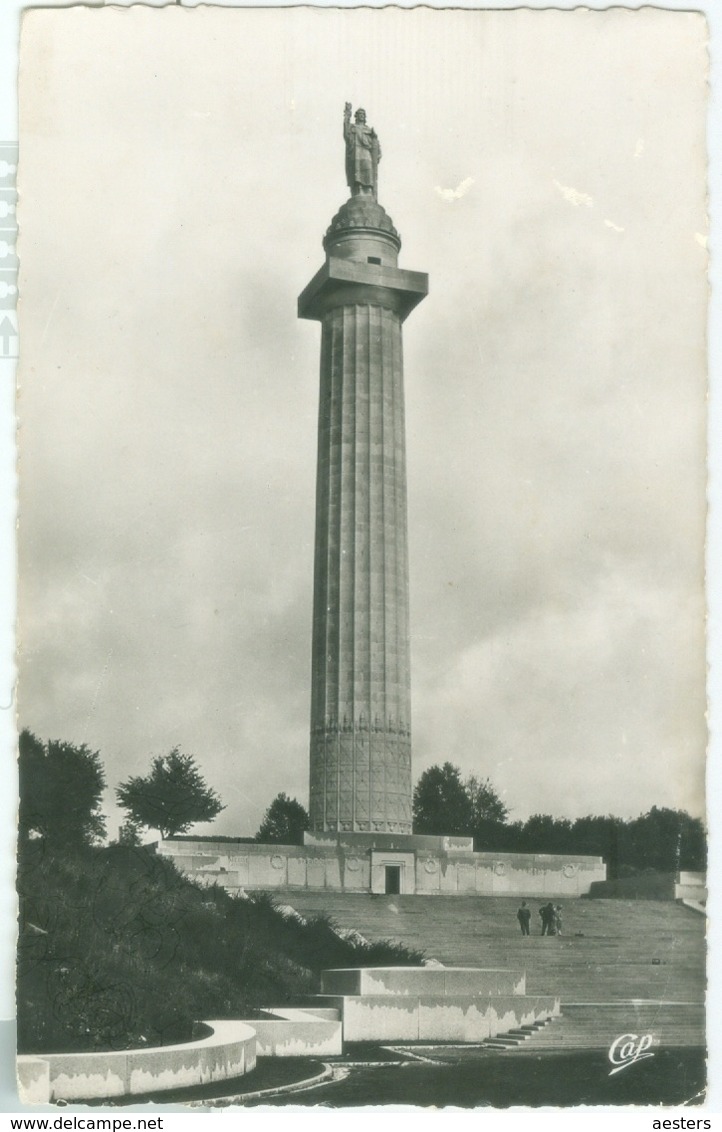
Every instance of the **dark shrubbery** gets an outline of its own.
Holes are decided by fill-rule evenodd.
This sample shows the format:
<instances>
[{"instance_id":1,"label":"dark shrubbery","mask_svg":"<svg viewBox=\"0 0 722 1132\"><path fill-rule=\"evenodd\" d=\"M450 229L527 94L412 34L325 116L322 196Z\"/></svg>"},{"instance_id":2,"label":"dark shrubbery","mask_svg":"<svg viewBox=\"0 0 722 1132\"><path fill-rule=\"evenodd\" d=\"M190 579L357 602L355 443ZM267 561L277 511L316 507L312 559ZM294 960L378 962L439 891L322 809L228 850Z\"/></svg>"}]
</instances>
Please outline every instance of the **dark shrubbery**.
<instances>
[{"instance_id":1,"label":"dark shrubbery","mask_svg":"<svg viewBox=\"0 0 722 1132\"><path fill-rule=\"evenodd\" d=\"M18 886L20 901L18 964L18 1045L21 1053L119 1049L189 1040L195 1021L217 1017L253 1017L259 1007L283 1003L318 989L320 970L332 965L417 963L422 956L391 944L368 945L339 937L328 919L305 920L280 913L268 897L234 898L222 888L200 886L178 872L172 863L139 844L139 824L181 833L195 821L208 820L224 807L204 781L193 758L175 750L164 758L155 758L147 778L132 778L118 788L119 799L129 812L118 843L104 848L96 846L106 829L100 805L105 779L99 755L85 747L54 741L44 743L25 730L19 744L20 799Z\"/></svg>"},{"instance_id":2,"label":"dark shrubbery","mask_svg":"<svg viewBox=\"0 0 722 1132\"><path fill-rule=\"evenodd\" d=\"M362 945L336 936L331 921L321 916L306 923L282 914L264 893L242 900L217 887L200 887L176 871L172 863L143 848L119 845L58 855L39 839L22 845L19 864L20 920L18 968L18 1047L23 1052L106 1049L165 1044L189 1039L194 1021L215 1017L251 1017L260 1006L278 1005L318 989L320 970L329 966L416 964L421 955L392 944Z\"/></svg>"}]
</instances>

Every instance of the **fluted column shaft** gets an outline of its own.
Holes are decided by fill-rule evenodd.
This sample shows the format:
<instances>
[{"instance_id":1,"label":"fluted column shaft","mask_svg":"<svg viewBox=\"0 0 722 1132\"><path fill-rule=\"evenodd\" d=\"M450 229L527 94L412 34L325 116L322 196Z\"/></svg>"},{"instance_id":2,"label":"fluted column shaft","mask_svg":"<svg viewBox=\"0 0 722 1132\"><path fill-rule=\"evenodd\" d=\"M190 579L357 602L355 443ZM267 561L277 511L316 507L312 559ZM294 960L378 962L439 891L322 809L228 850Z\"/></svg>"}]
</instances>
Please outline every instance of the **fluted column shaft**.
<instances>
[{"instance_id":1,"label":"fluted column shaft","mask_svg":"<svg viewBox=\"0 0 722 1132\"><path fill-rule=\"evenodd\" d=\"M310 799L311 828L315 830L411 832L411 775L408 570L404 409L401 317L393 307L360 301L332 307L322 317L322 328L313 628Z\"/></svg>"}]
</instances>

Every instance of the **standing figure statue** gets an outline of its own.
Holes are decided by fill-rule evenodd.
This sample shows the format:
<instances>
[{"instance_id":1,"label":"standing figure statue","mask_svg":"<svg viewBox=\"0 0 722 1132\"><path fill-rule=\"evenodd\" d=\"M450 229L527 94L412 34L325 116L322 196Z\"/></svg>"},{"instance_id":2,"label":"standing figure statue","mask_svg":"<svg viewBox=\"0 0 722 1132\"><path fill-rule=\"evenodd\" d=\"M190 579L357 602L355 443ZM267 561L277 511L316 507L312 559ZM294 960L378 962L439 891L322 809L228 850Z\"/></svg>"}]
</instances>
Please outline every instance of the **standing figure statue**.
<instances>
[{"instance_id":1,"label":"standing figure statue","mask_svg":"<svg viewBox=\"0 0 722 1132\"><path fill-rule=\"evenodd\" d=\"M346 145L346 177L352 195L369 195L377 199L377 171L381 153L378 137L373 129L366 124L366 111L358 108L354 116L355 122L351 123L351 103L346 102L345 106L343 132Z\"/></svg>"}]
</instances>

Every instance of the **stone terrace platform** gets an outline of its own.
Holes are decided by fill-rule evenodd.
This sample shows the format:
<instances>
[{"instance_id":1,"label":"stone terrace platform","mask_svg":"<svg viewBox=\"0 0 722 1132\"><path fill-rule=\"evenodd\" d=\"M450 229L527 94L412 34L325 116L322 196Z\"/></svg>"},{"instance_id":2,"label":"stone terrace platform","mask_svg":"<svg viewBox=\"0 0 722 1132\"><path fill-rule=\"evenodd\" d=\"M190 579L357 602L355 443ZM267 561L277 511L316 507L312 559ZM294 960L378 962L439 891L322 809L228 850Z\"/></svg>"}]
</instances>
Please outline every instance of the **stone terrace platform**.
<instances>
[{"instance_id":1,"label":"stone terrace platform","mask_svg":"<svg viewBox=\"0 0 722 1132\"><path fill-rule=\"evenodd\" d=\"M572 898L589 893L593 885L606 879L606 867L601 857L551 854L474 852L472 837L350 832L346 833L305 833L303 845L280 845L230 838L222 839L182 837L164 839L157 845L157 853L172 858L176 867L202 883L217 883L233 893L242 890L279 890L338 892L353 894L394 894L426 896L518 896Z\"/></svg>"},{"instance_id":2,"label":"stone terrace platform","mask_svg":"<svg viewBox=\"0 0 722 1132\"><path fill-rule=\"evenodd\" d=\"M333 969L322 972L321 994L314 997L314 1002L338 1010L342 1020L344 1042L414 1041L477 1043L506 1033L516 1028L543 1024L559 1014L559 999L552 995L529 996L525 994L524 972L505 969L402 967Z\"/></svg>"}]
</instances>

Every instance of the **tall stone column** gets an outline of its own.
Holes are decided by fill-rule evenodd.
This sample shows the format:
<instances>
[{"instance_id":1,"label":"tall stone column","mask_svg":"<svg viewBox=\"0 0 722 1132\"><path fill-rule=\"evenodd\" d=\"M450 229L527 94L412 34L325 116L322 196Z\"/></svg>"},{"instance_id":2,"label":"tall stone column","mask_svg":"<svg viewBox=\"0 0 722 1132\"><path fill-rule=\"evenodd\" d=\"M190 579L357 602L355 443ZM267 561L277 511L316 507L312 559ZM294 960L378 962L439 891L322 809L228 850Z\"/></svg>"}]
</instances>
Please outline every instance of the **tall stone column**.
<instances>
[{"instance_id":1,"label":"tall stone column","mask_svg":"<svg viewBox=\"0 0 722 1132\"><path fill-rule=\"evenodd\" d=\"M299 316L322 322L315 549L310 770L310 817L312 831L411 833L411 764L408 565L402 321L427 292L427 276L397 268L400 239L389 217L370 193L358 192L338 211L324 239L326 262L299 298Z\"/></svg>"}]
</instances>

